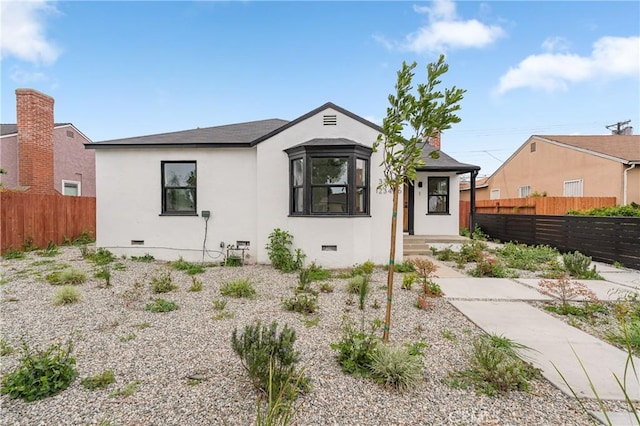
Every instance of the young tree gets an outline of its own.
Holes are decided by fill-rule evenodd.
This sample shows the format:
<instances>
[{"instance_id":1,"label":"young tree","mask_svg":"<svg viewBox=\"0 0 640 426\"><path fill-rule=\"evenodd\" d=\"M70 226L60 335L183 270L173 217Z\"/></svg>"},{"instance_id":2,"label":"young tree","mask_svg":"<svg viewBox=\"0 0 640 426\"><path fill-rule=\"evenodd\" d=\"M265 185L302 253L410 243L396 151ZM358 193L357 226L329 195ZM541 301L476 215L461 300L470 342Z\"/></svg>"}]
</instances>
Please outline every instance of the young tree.
<instances>
[{"instance_id":1,"label":"young tree","mask_svg":"<svg viewBox=\"0 0 640 426\"><path fill-rule=\"evenodd\" d=\"M396 94L390 94L388 98L390 105L387 109L387 114L383 121L383 134L379 135L373 150L382 149L383 159L384 178L378 188L393 192L393 206L387 292L387 300L383 341L388 343L390 328L397 224L398 194L403 185L416 179L416 169L425 163L423 156L423 147L432 135L450 128L452 124L460 122L460 118L455 114L459 109L465 90L454 87L441 91L437 90L441 76L449 70L444 60L444 55L440 55L438 61L427 65L427 81L417 85L417 96L412 93L412 80L414 76L415 61L410 66L403 62L401 70L397 72ZM436 159L439 154L434 150L430 155ZM406 128L410 134L407 138L403 134Z\"/></svg>"}]
</instances>

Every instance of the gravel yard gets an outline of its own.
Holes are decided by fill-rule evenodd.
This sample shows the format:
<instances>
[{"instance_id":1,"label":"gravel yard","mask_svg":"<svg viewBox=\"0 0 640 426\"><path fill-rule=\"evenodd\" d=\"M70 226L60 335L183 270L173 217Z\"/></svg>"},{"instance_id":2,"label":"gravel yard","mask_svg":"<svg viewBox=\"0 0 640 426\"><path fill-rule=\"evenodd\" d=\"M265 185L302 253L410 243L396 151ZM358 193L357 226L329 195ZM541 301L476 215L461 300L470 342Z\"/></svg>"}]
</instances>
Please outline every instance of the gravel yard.
<instances>
[{"instance_id":1,"label":"gravel yard","mask_svg":"<svg viewBox=\"0 0 640 426\"><path fill-rule=\"evenodd\" d=\"M393 343L425 342L424 381L418 388L404 393L388 390L371 381L343 374L329 345L340 338L342 318L345 314L359 321L361 313L345 291L346 279L331 279L335 292L320 294L317 326L307 317L281 309L281 299L291 296L297 283L297 274L283 274L267 266L213 267L196 276L204 283L202 292L188 292L192 278L181 271L170 271L180 289L161 295L151 293L149 280L168 269L163 262L143 263L120 259L126 269L112 272L112 287L102 288L104 280L93 278L94 266L82 258L78 247L65 247L57 257L44 258L30 252L25 259L2 260L1 338L17 349L22 339L41 348L73 337L79 375L69 388L55 396L31 403L1 395L0 422L9 425L108 425L249 425L255 422L256 393L230 345L231 332L257 319L289 325L297 331L296 348L301 352L301 365L312 382L312 391L303 397L296 424L309 425L584 425L591 422L574 401L543 379L535 379L529 392L514 392L496 398L477 394L472 390L452 389L441 381L449 371L464 369L472 340L482 332L444 299L437 299L433 310L423 311L414 307L417 291L400 290L401 274L397 275L391 334ZM90 279L79 287L83 299L76 304L56 306L51 303L56 288L42 278L61 263L85 270ZM237 278L250 278L259 294L254 300L229 298L225 311L234 316L218 320L212 301L221 298L220 285ZM386 272L379 268L374 274L366 311L367 323L384 316ZM79 379L111 369L117 381L105 389L90 391L83 388ZM144 310L145 304L159 296L177 303L180 309L166 313L152 313ZM3 376L18 364L19 352L1 357ZM130 396L109 396L116 390L138 380L137 390ZM128 297L137 281L145 289L138 300ZM372 308L376 300L380 308Z\"/></svg>"}]
</instances>

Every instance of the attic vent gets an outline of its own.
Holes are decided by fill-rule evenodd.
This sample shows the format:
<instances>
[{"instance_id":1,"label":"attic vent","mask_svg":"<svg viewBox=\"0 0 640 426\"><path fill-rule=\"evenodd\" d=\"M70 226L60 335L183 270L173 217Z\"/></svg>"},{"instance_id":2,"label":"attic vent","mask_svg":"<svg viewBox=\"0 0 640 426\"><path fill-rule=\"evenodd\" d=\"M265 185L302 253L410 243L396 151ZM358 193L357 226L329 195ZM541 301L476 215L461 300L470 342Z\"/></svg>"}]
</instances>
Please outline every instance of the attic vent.
<instances>
[{"instance_id":1,"label":"attic vent","mask_svg":"<svg viewBox=\"0 0 640 426\"><path fill-rule=\"evenodd\" d=\"M327 126L329 125L333 125L333 126L337 125L337 116L335 115L324 115L323 118L323 125Z\"/></svg>"},{"instance_id":2,"label":"attic vent","mask_svg":"<svg viewBox=\"0 0 640 426\"><path fill-rule=\"evenodd\" d=\"M536 142L532 142L530 145L530 152L535 152L536 150Z\"/></svg>"},{"instance_id":3,"label":"attic vent","mask_svg":"<svg viewBox=\"0 0 640 426\"><path fill-rule=\"evenodd\" d=\"M67 130L66 133L67 137L74 138L74 132L69 130Z\"/></svg>"}]
</instances>

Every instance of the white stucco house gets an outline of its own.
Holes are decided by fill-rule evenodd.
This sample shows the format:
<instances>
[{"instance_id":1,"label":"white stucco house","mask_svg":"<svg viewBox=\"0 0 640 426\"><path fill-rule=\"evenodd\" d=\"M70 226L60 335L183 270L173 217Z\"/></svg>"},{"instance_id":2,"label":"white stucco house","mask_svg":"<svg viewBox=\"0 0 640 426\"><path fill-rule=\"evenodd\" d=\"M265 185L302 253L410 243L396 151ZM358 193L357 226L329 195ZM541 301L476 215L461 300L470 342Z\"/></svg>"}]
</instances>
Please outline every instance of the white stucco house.
<instances>
[{"instance_id":1,"label":"white stucco house","mask_svg":"<svg viewBox=\"0 0 640 426\"><path fill-rule=\"evenodd\" d=\"M244 253L248 262L269 263L266 248L269 234L277 227L293 234L293 247L305 251L307 263L313 261L325 267L347 267L370 260L378 264L388 264L392 195L376 189L382 178L381 152L372 152L372 146L382 128L332 103L328 103L292 121L273 119L92 143L85 148L96 150L97 246L106 248L119 255L141 256L148 253L158 259L200 261L224 260L228 246L249 247ZM406 191L405 214L399 216L398 230L431 235L458 235L459 173L475 171L477 166L464 165L443 154L437 161L427 158L428 164L419 171L417 183ZM402 240L399 236L397 243L397 259L402 259Z\"/></svg>"}]
</instances>

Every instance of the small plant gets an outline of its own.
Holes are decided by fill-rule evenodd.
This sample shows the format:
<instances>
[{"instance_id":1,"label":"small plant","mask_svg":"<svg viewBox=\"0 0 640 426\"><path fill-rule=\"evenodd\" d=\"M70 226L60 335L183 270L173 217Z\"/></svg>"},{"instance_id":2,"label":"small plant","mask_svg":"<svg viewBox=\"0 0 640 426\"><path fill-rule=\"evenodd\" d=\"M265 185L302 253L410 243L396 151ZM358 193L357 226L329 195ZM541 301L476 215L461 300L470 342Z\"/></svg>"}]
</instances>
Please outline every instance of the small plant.
<instances>
[{"instance_id":1,"label":"small plant","mask_svg":"<svg viewBox=\"0 0 640 426\"><path fill-rule=\"evenodd\" d=\"M124 301L124 305L128 307L135 302L139 302L142 298L144 294L144 285L138 281L135 281L131 288L125 290L122 294Z\"/></svg>"},{"instance_id":2,"label":"small plant","mask_svg":"<svg viewBox=\"0 0 640 426\"><path fill-rule=\"evenodd\" d=\"M77 285L81 284L85 282L87 278L85 272L78 269L73 268L60 271L56 271L46 275L45 278L50 284L55 285Z\"/></svg>"},{"instance_id":3,"label":"small plant","mask_svg":"<svg viewBox=\"0 0 640 426\"><path fill-rule=\"evenodd\" d=\"M60 288L54 293L53 300L53 305L62 305L75 303L81 300L81 293L75 286L65 285Z\"/></svg>"},{"instance_id":4,"label":"small plant","mask_svg":"<svg viewBox=\"0 0 640 426\"><path fill-rule=\"evenodd\" d=\"M437 259L441 261L454 261L455 259L456 254L455 253L450 247L446 247L446 248L437 251L437 255L435 252L436 258Z\"/></svg>"},{"instance_id":5,"label":"small plant","mask_svg":"<svg viewBox=\"0 0 640 426\"><path fill-rule=\"evenodd\" d=\"M597 297L594 292L590 290L587 286L577 281L570 280L566 275L556 280L548 279L540 280L538 284L539 286L538 290L541 294L553 297L559 299L561 304L560 308L563 315L569 314L571 305L568 302L577 298L581 298L596 302L598 301Z\"/></svg>"},{"instance_id":6,"label":"small plant","mask_svg":"<svg viewBox=\"0 0 640 426\"><path fill-rule=\"evenodd\" d=\"M483 255L477 262L475 269L471 271L471 275L475 277L488 277L505 278L510 274L505 270L497 259L492 257L486 257Z\"/></svg>"},{"instance_id":7,"label":"small plant","mask_svg":"<svg viewBox=\"0 0 640 426\"><path fill-rule=\"evenodd\" d=\"M234 267L238 267L242 266L242 259L240 256L232 255L226 258L224 262L224 266Z\"/></svg>"},{"instance_id":8,"label":"small plant","mask_svg":"<svg viewBox=\"0 0 640 426\"><path fill-rule=\"evenodd\" d=\"M287 389L299 389L301 380L306 380L303 371L298 372L297 377L291 375L286 377L284 384L276 382L274 375L275 367L271 359L269 369L269 378L266 395L263 393L258 399L256 403L256 426L286 426L292 423L301 406L300 404L296 405L295 400L287 396Z\"/></svg>"},{"instance_id":9,"label":"small plant","mask_svg":"<svg viewBox=\"0 0 640 426\"><path fill-rule=\"evenodd\" d=\"M302 268L304 257L305 257L302 251L298 249L293 253L290 248L293 240L293 236L285 230L275 228L269 236L269 242L266 246L269 258L273 267L284 272L291 272Z\"/></svg>"},{"instance_id":10,"label":"small plant","mask_svg":"<svg viewBox=\"0 0 640 426\"><path fill-rule=\"evenodd\" d=\"M23 251L25 252L29 252L34 251L39 249L38 245L34 243L34 238L30 236L25 239L25 240L22 245Z\"/></svg>"},{"instance_id":11,"label":"small plant","mask_svg":"<svg viewBox=\"0 0 640 426\"><path fill-rule=\"evenodd\" d=\"M170 271L168 270L158 276L152 277L150 285L153 292L158 294L161 293L165 293L169 292L178 288L178 286L174 284Z\"/></svg>"},{"instance_id":12,"label":"small plant","mask_svg":"<svg viewBox=\"0 0 640 426\"><path fill-rule=\"evenodd\" d=\"M411 355L409 351L406 347L395 347L383 345L379 349L373 356L370 368L373 376L378 382L388 387L401 391L417 386L423 380L423 364L420 356Z\"/></svg>"},{"instance_id":13,"label":"small plant","mask_svg":"<svg viewBox=\"0 0 640 426\"><path fill-rule=\"evenodd\" d=\"M403 273L415 272L416 270L415 265L413 262L409 261L402 261L404 262L398 264L394 266L394 272Z\"/></svg>"},{"instance_id":14,"label":"small plant","mask_svg":"<svg viewBox=\"0 0 640 426\"><path fill-rule=\"evenodd\" d=\"M115 255L107 249L103 248L99 248L94 252L92 252L87 249L83 255L86 259L91 261L95 264L100 266L105 265L111 263L115 260Z\"/></svg>"},{"instance_id":15,"label":"small plant","mask_svg":"<svg viewBox=\"0 0 640 426\"><path fill-rule=\"evenodd\" d=\"M332 293L334 290L335 289L333 285L329 284L330 283L322 282L324 283L320 283L319 288L320 292L325 293Z\"/></svg>"},{"instance_id":16,"label":"small plant","mask_svg":"<svg viewBox=\"0 0 640 426\"><path fill-rule=\"evenodd\" d=\"M16 259L22 259L25 257L24 252L11 248L10 247L2 256L3 258L7 260Z\"/></svg>"},{"instance_id":17,"label":"small plant","mask_svg":"<svg viewBox=\"0 0 640 426\"><path fill-rule=\"evenodd\" d=\"M110 287L111 285L111 269L110 265L104 265L93 275L97 278L101 278L105 280L105 287Z\"/></svg>"},{"instance_id":18,"label":"small plant","mask_svg":"<svg viewBox=\"0 0 640 426\"><path fill-rule=\"evenodd\" d=\"M72 241L72 244L76 246L81 246L89 244L95 242L95 239L88 230L83 230L81 234Z\"/></svg>"},{"instance_id":19,"label":"small plant","mask_svg":"<svg viewBox=\"0 0 640 426\"><path fill-rule=\"evenodd\" d=\"M370 275L363 275L358 291L359 310L364 311L366 300L370 292Z\"/></svg>"},{"instance_id":20,"label":"small plant","mask_svg":"<svg viewBox=\"0 0 640 426\"><path fill-rule=\"evenodd\" d=\"M237 328L233 330L231 342L233 351L240 357L243 366L256 388L263 392L271 391L282 395L285 400L295 400L299 393L308 390L309 386L308 379L296 369L299 361L299 353L293 348L296 338L296 332L286 325L279 332L277 322L273 322L269 325L264 325L258 320L249 325L245 326L243 333L239 333ZM291 377L300 377L295 383L291 383Z\"/></svg>"},{"instance_id":21,"label":"small plant","mask_svg":"<svg viewBox=\"0 0 640 426\"><path fill-rule=\"evenodd\" d=\"M380 339L372 333L365 332L364 330L358 331L354 328L353 322L349 319L345 317L343 320L343 326L342 337L340 341L330 345L332 349L338 352L337 356L337 360L341 367L343 372L357 376L368 377L371 375L371 365L380 345Z\"/></svg>"},{"instance_id":22,"label":"small plant","mask_svg":"<svg viewBox=\"0 0 640 426\"><path fill-rule=\"evenodd\" d=\"M68 340L64 346L60 343L52 345L44 351L31 349L25 341L22 346L22 354L19 360L19 365L16 369L2 377L1 386L1 392L8 395L12 398L21 398L28 402L42 399L57 394L68 387L77 376L76 366L76 359L72 356L73 348L72 340Z\"/></svg>"},{"instance_id":23,"label":"small plant","mask_svg":"<svg viewBox=\"0 0 640 426\"><path fill-rule=\"evenodd\" d=\"M417 275L423 280L434 276L434 274L437 268L431 260L423 258L415 258L410 261L414 266Z\"/></svg>"},{"instance_id":24,"label":"small plant","mask_svg":"<svg viewBox=\"0 0 640 426\"><path fill-rule=\"evenodd\" d=\"M186 272L189 275L193 275L197 274L204 273L205 269L205 266L201 264L196 264L185 261L181 256L179 259L175 261L170 263L170 266L175 269Z\"/></svg>"},{"instance_id":25,"label":"small plant","mask_svg":"<svg viewBox=\"0 0 640 426\"><path fill-rule=\"evenodd\" d=\"M417 280L417 274L413 273L408 273L404 274L401 288L407 290L411 290L413 286L413 285Z\"/></svg>"},{"instance_id":26,"label":"small plant","mask_svg":"<svg viewBox=\"0 0 640 426\"><path fill-rule=\"evenodd\" d=\"M256 294L255 288L248 278L244 278L225 283L221 288L220 291L223 296L226 296L238 298L246 298L251 299L255 298Z\"/></svg>"},{"instance_id":27,"label":"small plant","mask_svg":"<svg viewBox=\"0 0 640 426\"><path fill-rule=\"evenodd\" d=\"M115 382L114 374L112 370L107 370L102 373L93 375L82 379L81 384L84 388L93 391L93 390L105 388L109 385Z\"/></svg>"},{"instance_id":28,"label":"small plant","mask_svg":"<svg viewBox=\"0 0 640 426\"><path fill-rule=\"evenodd\" d=\"M525 270L534 271L541 269L548 269L552 262L555 262L560 253L554 248L545 245L531 246L509 242L501 248L497 250L497 255L504 263L507 267Z\"/></svg>"},{"instance_id":29,"label":"small plant","mask_svg":"<svg viewBox=\"0 0 640 426\"><path fill-rule=\"evenodd\" d=\"M191 279L192 280L192 284L187 291L192 292L198 292L202 291L203 285L202 281L197 278L198 277L192 276Z\"/></svg>"},{"instance_id":30,"label":"small plant","mask_svg":"<svg viewBox=\"0 0 640 426\"><path fill-rule=\"evenodd\" d=\"M145 305L145 310L156 313L161 313L173 311L178 309L178 305L174 302L165 300L166 299L158 298L151 302Z\"/></svg>"},{"instance_id":31,"label":"small plant","mask_svg":"<svg viewBox=\"0 0 640 426\"><path fill-rule=\"evenodd\" d=\"M418 309L425 310L430 310L434 308L435 304L428 296L421 294L420 293L417 297L416 302L416 306Z\"/></svg>"},{"instance_id":32,"label":"small plant","mask_svg":"<svg viewBox=\"0 0 640 426\"><path fill-rule=\"evenodd\" d=\"M15 349L7 343L7 341L3 338L1 339L0 340L0 356L4 356L12 354L15 352Z\"/></svg>"},{"instance_id":33,"label":"small plant","mask_svg":"<svg viewBox=\"0 0 640 426\"><path fill-rule=\"evenodd\" d=\"M128 342L137 338L137 335L134 333L129 333L129 334L120 338L120 342L124 343Z\"/></svg>"},{"instance_id":34,"label":"small plant","mask_svg":"<svg viewBox=\"0 0 640 426\"><path fill-rule=\"evenodd\" d=\"M455 343L457 343L458 340L454 333L450 330L446 329L442 329L441 332L442 337Z\"/></svg>"},{"instance_id":35,"label":"small plant","mask_svg":"<svg viewBox=\"0 0 640 426\"><path fill-rule=\"evenodd\" d=\"M308 272L308 278L309 282L326 280L331 277L331 271L327 270L318 265L313 261L310 266L306 269Z\"/></svg>"},{"instance_id":36,"label":"small plant","mask_svg":"<svg viewBox=\"0 0 640 426\"><path fill-rule=\"evenodd\" d=\"M288 311L292 311L304 314L310 314L316 312L318 305L317 301L318 299L316 295L305 293L299 293L288 299L284 299L282 302L284 309Z\"/></svg>"},{"instance_id":37,"label":"small plant","mask_svg":"<svg viewBox=\"0 0 640 426\"><path fill-rule=\"evenodd\" d=\"M374 272L375 266L374 262L368 261L367 261L362 264L355 264L352 269L351 272L351 276L364 275L370 275Z\"/></svg>"},{"instance_id":38,"label":"small plant","mask_svg":"<svg viewBox=\"0 0 640 426\"><path fill-rule=\"evenodd\" d=\"M122 388L114 391L109 394L109 397L113 398L116 397L120 397L125 398L130 396L134 394L137 390L140 381L136 380L129 383Z\"/></svg>"},{"instance_id":39,"label":"small plant","mask_svg":"<svg viewBox=\"0 0 640 426\"><path fill-rule=\"evenodd\" d=\"M303 320L303 324L308 328L316 326L320 323L320 317L316 316L311 318L306 318Z\"/></svg>"},{"instance_id":40,"label":"small plant","mask_svg":"<svg viewBox=\"0 0 640 426\"><path fill-rule=\"evenodd\" d=\"M601 280L604 278L597 273L595 264L590 270L592 258L577 251L573 253L565 253L562 257L565 269L574 277L581 279L592 279Z\"/></svg>"},{"instance_id":41,"label":"small plant","mask_svg":"<svg viewBox=\"0 0 640 426\"><path fill-rule=\"evenodd\" d=\"M217 300L213 300L212 303L214 310L218 311L222 311L226 308L227 304L227 300L223 299L215 299Z\"/></svg>"},{"instance_id":42,"label":"small plant","mask_svg":"<svg viewBox=\"0 0 640 426\"><path fill-rule=\"evenodd\" d=\"M429 297L441 297L445 294L444 293L439 285L432 280L431 279L427 279L423 284L423 294Z\"/></svg>"},{"instance_id":43,"label":"small plant","mask_svg":"<svg viewBox=\"0 0 640 426\"><path fill-rule=\"evenodd\" d=\"M145 255L141 256L131 256L130 260L137 262L150 263L155 261L155 257L147 253Z\"/></svg>"},{"instance_id":44,"label":"small plant","mask_svg":"<svg viewBox=\"0 0 640 426\"><path fill-rule=\"evenodd\" d=\"M365 280L365 279L364 275L356 275L348 280L346 289L349 294L358 294L362 285Z\"/></svg>"},{"instance_id":45,"label":"small plant","mask_svg":"<svg viewBox=\"0 0 640 426\"><path fill-rule=\"evenodd\" d=\"M38 252L38 255L44 257L52 257L56 256L60 253L59 249L57 245L51 241L49 241L46 248Z\"/></svg>"},{"instance_id":46,"label":"small plant","mask_svg":"<svg viewBox=\"0 0 640 426\"><path fill-rule=\"evenodd\" d=\"M149 328L152 326L151 323L147 322L142 322L135 325L134 325L137 329L142 330L148 328Z\"/></svg>"}]
</instances>

